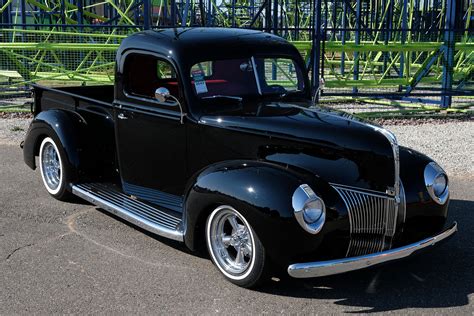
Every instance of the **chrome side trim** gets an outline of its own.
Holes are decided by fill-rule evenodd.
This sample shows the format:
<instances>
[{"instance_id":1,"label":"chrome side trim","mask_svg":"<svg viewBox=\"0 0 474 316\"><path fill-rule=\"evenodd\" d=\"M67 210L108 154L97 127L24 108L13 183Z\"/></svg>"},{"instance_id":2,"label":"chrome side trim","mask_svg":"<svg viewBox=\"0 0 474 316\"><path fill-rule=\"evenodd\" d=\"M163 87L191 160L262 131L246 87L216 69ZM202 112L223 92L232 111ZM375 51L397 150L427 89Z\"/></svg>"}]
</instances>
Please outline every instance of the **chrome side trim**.
<instances>
[{"instance_id":1,"label":"chrome side trim","mask_svg":"<svg viewBox=\"0 0 474 316\"><path fill-rule=\"evenodd\" d=\"M362 269L383 263L401 259L408 257L424 249L435 245L453 235L457 230L457 223L455 222L447 229L438 235L424 239L418 242L394 249L368 255L326 261L305 263L298 263L290 265L287 270L290 276L296 278L306 278L327 276Z\"/></svg>"},{"instance_id":2,"label":"chrome side trim","mask_svg":"<svg viewBox=\"0 0 474 316\"><path fill-rule=\"evenodd\" d=\"M400 219L399 223L401 222L402 226L406 221L406 198L403 182L400 181L400 198L399 215Z\"/></svg>"},{"instance_id":3,"label":"chrome side trim","mask_svg":"<svg viewBox=\"0 0 474 316\"><path fill-rule=\"evenodd\" d=\"M72 193L77 196L115 215L148 231L161 236L179 241L184 241L184 235L181 219L142 202L135 200L128 196L103 184L90 183L72 185Z\"/></svg>"},{"instance_id":4,"label":"chrome side trim","mask_svg":"<svg viewBox=\"0 0 474 316\"><path fill-rule=\"evenodd\" d=\"M400 159L399 146L396 137L393 133L386 129L374 125L370 125L373 129L384 135L391 145L394 158L394 183L393 192L389 188L386 193L394 193L390 195L394 196L394 211L396 216L401 215L403 220L400 224L405 224L406 214L406 199L404 190L401 182L400 175ZM397 228L397 220L395 220L394 232Z\"/></svg>"},{"instance_id":5,"label":"chrome side trim","mask_svg":"<svg viewBox=\"0 0 474 316\"><path fill-rule=\"evenodd\" d=\"M261 88L259 79L257 71L256 62L255 64L255 59L252 55L251 60L251 61L255 77L257 87L259 95L261 95L263 94Z\"/></svg>"},{"instance_id":6,"label":"chrome side trim","mask_svg":"<svg viewBox=\"0 0 474 316\"><path fill-rule=\"evenodd\" d=\"M396 212L398 213L398 206L400 203L400 165L399 146L395 135L391 132L383 128L371 125L372 128L380 133L385 136L385 137L389 142L392 148L394 159L394 192Z\"/></svg>"},{"instance_id":7,"label":"chrome side trim","mask_svg":"<svg viewBox=\"0 0 474 316\"><path fill-rule=\"evenodd\" d=\"M351 190L355 190L360 192L366 194L377 196L387 196L387 192L381 192L379 191L362 188L347 185L331 182L328 183L332 186L336 186L345 189Z\"/></svg>"}]
</instances>

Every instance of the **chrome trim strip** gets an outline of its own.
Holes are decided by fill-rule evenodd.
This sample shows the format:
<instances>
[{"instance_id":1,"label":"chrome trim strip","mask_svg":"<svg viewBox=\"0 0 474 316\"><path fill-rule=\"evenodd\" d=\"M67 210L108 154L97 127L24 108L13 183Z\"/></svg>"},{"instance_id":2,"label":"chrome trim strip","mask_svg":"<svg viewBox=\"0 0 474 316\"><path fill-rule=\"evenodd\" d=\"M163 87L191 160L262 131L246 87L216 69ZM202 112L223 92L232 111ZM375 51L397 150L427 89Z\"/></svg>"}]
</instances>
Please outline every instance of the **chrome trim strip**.
<instances>
[{"instance_id":1,"label":"chrome trim strip","mask_svg":"<svg viewBox=\"0 0 474 316\"><path fill-rule=\"evenodd\" d=\"M157 101L157 100L150 97L150 98L134 95L130 93L129 93L124 90L123 92L126 97L130 99L133 99L147 103L151 103L152 104L171 108L179 105L179 103L175 101L174 103L168 102L167 101L163 102ZM173 111L176 112L177 114L177 111ZM172 111L174 110L169 110Z\"/></svg>"},{"instance_id":2,"label":"chrome trim strip","mask_svg":"<svg viewBox=\"0 0 474 316\"><path fill-rule=\"evenodd\" d=\"M290 265L287 270L290 276L296 278L306 278L327 276L362 269L383 263L408 257L424 249L435 245L453 235L457 230L457 224L455 221L451 226L440 234L422 240L418 242L394 249L388 250L373 254L355 257L327 261L304 263L298 263Z\"/></svg>"},{"instance_id":3,"label":"chrome trim strip","mask_svg":"<svg viewBox=\"0 0 474 316\"><path fill-rule=\"evenodd\" d=\"M155 234L178 241L184 241L184 233L182 229L182 220L160 210L143 203L135 200L119 192L99 186L94 187L94 184L79 184L77 185L72 185L72 193L77 196L135 225ZM98 194L91 189L98 190Z\"/></svg>"},{"instance_id":4,"label":"chrome trim strip","mask_svg":"<svg viewBox=\"0 0 474 316\"><path fill-rule=\"evenodd\" d=\"M371 194L376 196L385 197L390 196L385 192L384 192L373 190L362 188L351 186L341 184L332 182L329 182L330 185L333 186L339 187L345 189L362 193L367 194Z\"/></svg>"},{"instance_id":5,"label":"chrome trim strip","mask_svg":"<svg viewBox=\"0 0 474 316\"><path fill-rule=\"evenodd\" d=\"M259 95L261 95L263 94L261 88L259 79L257 71L256 62L255 64L255 59L252 55L251 60L251 61L255 78L258 91Z\"/></svg>"},{"instance_id":6,"label":"chrome trim strip","mask_svg":"<svg viewBox=\"0 0 474 316\"><path fill-rule=\"evenodd\" d=\"M179 121L182 116L179 112L160 108L153 108L152 106L135 104L129 102L123 101L119 101L114 103L115 108L119 111L127 111L159 117Z\"/></svg>"},{"instance_id":7,"label":"chrome trim strip","mask_svg":"<svg viewBox=\"0 0 474 316\"><path fill-rule=\"evenodd\" d=\"M406 197L404 188L403 183L404 182L400 181L400 202L399 215L401 215L401 223L402 225L405 224L406 220Z\"/></svg>"},{"instance_id":8,"label":"chrome trim strip","mask_svg":"<svg viewBox=\"0 0 474 316\"><path fill-rule=\"evenodd\" d=\"M400 165L399 146L395 135L391 132L383 128L374 125L370 125L373 129L381 133L389 142L392 148L394 159L394 186L395 208L395 212L397 215L400 203Z\"/></svg>"}]
</instances>

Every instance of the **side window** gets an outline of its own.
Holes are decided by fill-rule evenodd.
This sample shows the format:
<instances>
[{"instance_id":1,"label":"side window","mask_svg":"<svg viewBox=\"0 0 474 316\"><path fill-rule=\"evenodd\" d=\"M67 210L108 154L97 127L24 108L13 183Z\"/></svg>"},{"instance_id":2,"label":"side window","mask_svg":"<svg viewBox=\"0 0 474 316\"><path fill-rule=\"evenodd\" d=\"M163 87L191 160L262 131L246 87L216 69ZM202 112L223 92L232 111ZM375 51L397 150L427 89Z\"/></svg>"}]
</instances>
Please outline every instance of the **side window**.
<instances>
[{"instance_id":1,"label":"side window","mask_svg":"<svg viewBox=\"0 0 474 316\"><path fill-rule=\"evenodd\" d=\"M135 53L131 53L126 58L124 66L124 90L129 95L144 98L148 98L155 101L155 90L161 87L167 88L174 97L179 98L179 89L177 77L173 67L169 62L152 55Z\"/></svg>"}]
</instances>

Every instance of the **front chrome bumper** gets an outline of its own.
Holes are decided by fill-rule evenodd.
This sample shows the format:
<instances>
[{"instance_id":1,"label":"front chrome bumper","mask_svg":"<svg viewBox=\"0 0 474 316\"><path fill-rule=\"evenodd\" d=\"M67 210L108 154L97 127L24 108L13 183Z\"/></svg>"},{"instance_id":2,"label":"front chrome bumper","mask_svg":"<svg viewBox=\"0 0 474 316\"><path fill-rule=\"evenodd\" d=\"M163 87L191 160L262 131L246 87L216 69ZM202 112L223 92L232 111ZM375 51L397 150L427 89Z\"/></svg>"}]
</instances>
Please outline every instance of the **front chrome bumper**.
<instances>
[{"instance_id":1,"label":"front chrome bumper","mask_svg":"<svg viewBox=\"0 0 474 316\"><path fill-rule=\"evenodd\" d=\"M424 239L418 242L398 248L367 255L319 262L299 263L293 264L288 267L288 271L289 275L295 278L307 278L327 276L362 269L383 263L408 257L428 247L432 246L453 235L457 230L457 223L455 222L447 229L438 235Z\"/></svg>"}]
</instances>

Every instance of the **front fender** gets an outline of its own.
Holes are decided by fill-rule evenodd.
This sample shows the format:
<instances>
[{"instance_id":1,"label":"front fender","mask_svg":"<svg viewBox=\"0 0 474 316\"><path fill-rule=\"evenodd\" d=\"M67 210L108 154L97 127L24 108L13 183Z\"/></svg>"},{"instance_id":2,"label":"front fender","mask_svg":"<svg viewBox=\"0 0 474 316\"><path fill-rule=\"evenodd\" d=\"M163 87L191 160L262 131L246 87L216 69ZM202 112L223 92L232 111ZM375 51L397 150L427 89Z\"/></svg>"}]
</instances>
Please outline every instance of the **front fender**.
<instances>
[{"instance_id":1,"label":"front fender","mask_svg":"<svg viewBox=\"0 0 474 316\"><path fill-rule=\"evenodd\" d=\"M77 170L80 162L79 155L79 134L84 123L80 116L72 112L54 109L39 113L32 121L26 135L23 147L23 154L25 163L32 169L36 169L35 156L38 154L41 141L45 136L55 137L55 134L59 139L60 145L66 154L69 164Z\"/></svg>"},{"instance_id":2,"label":"front fender","mask_svg":"<svg viewBox=\"0 0 474 316\"><path fill-rule=\"evenodd\" d=\"M404 186L406 201L406 213L405 220L403 224L403 232L401 240L402 243L410 243L433 235L438 233L442 230L447 218L449 200L444 205L440 205L433 201L427 191L424 180L424 169L427 164L434 160L414 150L404 147L400 147L400 177Z\"/></svg>"},{"instance_id":3,"label":"front fender","mask_svg":"<svg viewBox=\"0 0 474 316\"><path fill-rule=\"evenodd\" d=\"M282 265L287 264L299 255L315 253L325 235L334 229L335 218L339 218L339 213L330 198L338 199L334 196L325 200L330 202L327 206L327 213L328 223L319 234L313 235L305 231L296 221L291 202L293 193L297 187L308 180L293 172L280 166L266 162L256 161L230 161L214 164L201 172L189 183L185 202L185 244L194 251L204 239L204 229L206 220L211 211L220 205L230 205L237 209L249 222L264 246L267 253L272 260ZM329 186L310 181L311 187L319 194L327 197Z\"/></svg>"}]
</instances>

